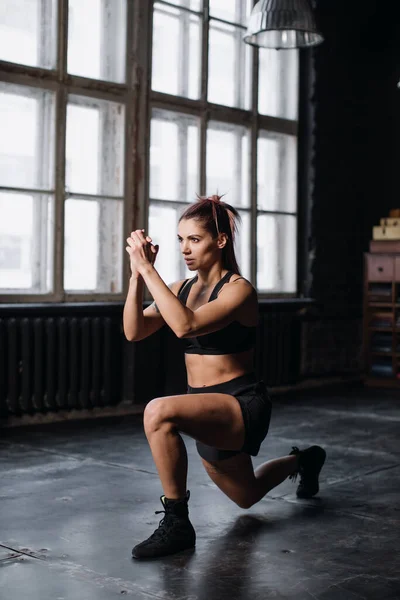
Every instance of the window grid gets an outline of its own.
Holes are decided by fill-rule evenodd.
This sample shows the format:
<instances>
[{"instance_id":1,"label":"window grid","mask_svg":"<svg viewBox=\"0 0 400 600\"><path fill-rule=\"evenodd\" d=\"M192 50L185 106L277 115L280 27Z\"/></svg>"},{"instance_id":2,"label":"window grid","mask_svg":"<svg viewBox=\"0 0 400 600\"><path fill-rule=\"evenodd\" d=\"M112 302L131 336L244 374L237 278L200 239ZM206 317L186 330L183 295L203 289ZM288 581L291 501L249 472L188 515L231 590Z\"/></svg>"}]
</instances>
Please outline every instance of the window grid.
<instances>
[{"instance_id":1,"label":"window grid","mask_svg":"<svg viewBox=\"0 0 400 600\"><path fill-rule=\"evenodd\" d=\"M175 111L179 114L188 113L198 118L200 122L200 194L212 193L215 191L206 189L206 152L208 124L213 121L235 125L244 125L248 127L250 132L250 207L236 206L242 211L249 212L251 217L250 233L251 245L250 251L251 279L253 283L257 285L257 217L264 215L287 216L298 217L298 212L289 212L277 210L269 211L257 207L257 142L263 131L294 136L296 139L298 132L298 121L265 115L258 112L258 52L251 47L252 57L251 106L249 110L218 105L208 101L208 75L209 61L208 42L211 22L219 22L245 31L246 27L240 23L230 21L210 15L209 0L203 0L203 18L201 80L202 84L201 98L197 100L174 96L150 89L150 101L152 111L156 108ZM292 297L297 295L297 291L287 293L283 292L277 292L265 293L261 291L259 297ZM153 198L155 203L167 205L175 201ZM180 5L180 9L199 15L198 13ZM157 0L158 4L171 4L162 0ZM177 200L176 205L182 204ZM243 7L242 1L239 7ZM154 201L150 197L150 203Z\"/></svg>"},{"instance_id":2,"label":"window grid","mask_svg":"<svg viewBox=\"0 0 400 600\"><path fill-rule=\"evenodd\" d=\"M208 50L210 21L221 22L245 30L244 24L210 16L209 0L204 0L202 12L189 9L189 0L176 4L162 0L157 2L201 18L201 51L200 99L194 100L151 90L151 58L153 3L127 0L126 64L124 84L71 75L67 71L68 43L68 0L57 0L57 48L55 68L32 67L0 60L0 81L53 91L55 95L56 130L54 159L55 163L54 206L54 254L52 258L54 285L54 292L47 294L9 294L0 296L5 301L55 302L68 301L120 301L125 298L128 284L129 267L128 260L124 255L123 275L124 287L122 293L66 293L63 288L64 268L64 204L70 198L96 199L100 196L65 190L66 114L70 95L117 102L125 106L124 193L124 223L121 247L125 247L125 235L133 228L146 227L149 213L149 147L148 143L152 110L157 108L191 115L199 119L199 194L206 194L206 158L207 128L209 121L248 126L250 134L250 207L237 207L251 217L251 280L256 284L257 260L257 215L270 213L257 209L257 140L261 130L297 136L298 121L258 114L258 53L252 48L251 108L248 110L217 105L208 101ZM46 189L5 188L0 186L0 192L4 189L11 192L28 191L50 197L53 192ZM120 200L120 196L105 195L101 199ZM270 212L279 216L279 210ZM160 200L164 203L176 202ZM287 214L297 216L297 212Z\"/></svg>"},{"instance_id":3,"label":"window grid","mask_svg":"<svg viewBox=\"0 0 400 600\"><path fill-rule=\"evenodd\" d=\"M123 230L118 232L117 249L115 236L110 235L108 243L115 253L120 256L125 245L126 224L133 228L132 218L134 211L133 202L137 202L134 191L134 180L128 173L131 169L127 168L128 161L132 164L134 132L130 126L134 120L134 112L137 108L137 94L135 88L133 54L134 46L138 43L137 34L137 24L140 18L138 6L134 0L127 0L127 26L125 49L126 63L124 84L74 75L67 72L68 44L68 0L57 0L56 60L53 68L34 67L0 60L0 83L23 85L44 91L49 90L55 94L55 148L53 153L55 164L55 175L52 189L10 187L0 186L0 191L30 193L39 199L54 196L54 214L52 220L52 234L54 238L53 256L50 257L53 277L53 291L49 293L9 293L0 295L3 300L9 302L19 301L36 302L91 301L121 301L126 295L125 285L120 293L84 291L70 292L64 290L64 239L65 229L64 214L68 200L85 200L97 202L104 219L109 218L108 213L114 209L120 213L118 206L122 201L123 209ZM76 104L76 98L81 98L82 104L95 106L101 100L117 103L123 106L125 112L124 147L122 162L124 169L124 180L122 184L122 194L114 195L103 189L93 194L81 193L77 190L68 190L66 184L66 146L67 106ZM37 279L37 271L43 268L46 251L45 244L41 243L38 247L38 256L35 260L32 272L33 282ZM40 202L40 210L35 211L35 232L42 230L42 239L45 239L46 220L40 218L40 214L47 210L44 202ZM103 255L103 263L97 262L101 277L107 270L106 259ZM123 255L123 275L119 273L119 280L123 276L124 284L129 267ZM44 41L40 47L41 55L43 51L43 43L47 42L46 51L50 53L48 37L43 37ZM42 0L43 6L51 0ZM101 155L100 166L104 160Z\"/></svg>"}]
</instances>

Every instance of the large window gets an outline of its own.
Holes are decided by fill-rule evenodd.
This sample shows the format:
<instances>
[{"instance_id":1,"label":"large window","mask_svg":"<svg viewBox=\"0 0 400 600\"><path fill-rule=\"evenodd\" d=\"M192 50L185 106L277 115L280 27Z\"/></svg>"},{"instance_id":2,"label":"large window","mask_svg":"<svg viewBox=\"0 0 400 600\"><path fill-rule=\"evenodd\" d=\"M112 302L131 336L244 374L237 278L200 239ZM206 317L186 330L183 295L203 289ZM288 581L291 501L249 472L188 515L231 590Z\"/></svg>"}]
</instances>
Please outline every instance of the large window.
<instances>
[{"instance_id":1,"label":"large window","mask_svg":"<svg viewBox=\"0 0 400 600\"><path fill-rule=\"evenodd\" d=\"M127 0L70 0L66 3L55 0L2 0L0 8L0 228L0 294L11 297L32 296L50 300L99 297L112 299L123 293L125 190L125 150L127 101L126 68L127 44ZM59 19L59 10L66 10L67 21Z\"/></svg>"},{"instance_id":2,"label":"large window","mask_svg":"<svg viewBox=\"0 0 400 600\"><path fill-rule=\"evenodd\" d=\"M236 245L238 260L242 273L254 283L261 294L295 294L297 290L297 145L298 53L294 50L279 51L263 49L257 51L243 42L246 20L253 4L251 0L181 0L166 2L159 0L154 4L153 25L152 84L152 117L150 135L150 189L149 228L151 235L165 246L165 257L160 251L158 269L168 282L190 274L186 272L175 241L177 223L186 203L195 201L196 193L209 195L216 193L225 194L224 199L238 209L242 220Z\"/></svg>"},{"instance_id":3,"label":"large window","mask_svg":"<svg viewBox=\"0 0 400 600\"><path fill-rule=\"evenodd\" d=\"M296 51L257 50L242 41L253 0L157 0L148 3L135 0L1 0L0 11L0 297L9 301L120 300L125 297L129 273L125 239L133 228L145 227L162 248L156 262L161 275L168 283L189 274L181 258L176 235L180 214L199 195L219 193L239 211L242 221L236 243L237 256L243 275L251 280L261 294L295 294L297 282L297 144L298 56Z\"/></svg>"}]
</instances>

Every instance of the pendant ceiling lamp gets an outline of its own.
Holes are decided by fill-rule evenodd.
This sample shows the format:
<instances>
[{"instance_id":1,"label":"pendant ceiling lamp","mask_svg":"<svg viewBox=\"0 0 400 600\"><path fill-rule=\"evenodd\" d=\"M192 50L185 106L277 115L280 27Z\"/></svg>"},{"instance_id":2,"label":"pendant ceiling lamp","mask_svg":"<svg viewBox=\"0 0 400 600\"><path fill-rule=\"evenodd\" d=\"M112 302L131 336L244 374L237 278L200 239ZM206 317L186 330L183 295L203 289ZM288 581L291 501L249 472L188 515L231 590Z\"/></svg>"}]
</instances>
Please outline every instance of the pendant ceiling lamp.
<instances>
[{"instance_id":1,"label":"pendant ceiling lamp","mask_svg":"<svg viewBox=\"0 0 400 600\"><path fill-rule=\"evenodd\" d=\"M312 10L308 0L259 0L253 9L249 18L247 31L244 37L245 42L255 46L279 49L286 49L310 47L323 42L323 36L318 32Z\"/></svg>"}]
</instances>

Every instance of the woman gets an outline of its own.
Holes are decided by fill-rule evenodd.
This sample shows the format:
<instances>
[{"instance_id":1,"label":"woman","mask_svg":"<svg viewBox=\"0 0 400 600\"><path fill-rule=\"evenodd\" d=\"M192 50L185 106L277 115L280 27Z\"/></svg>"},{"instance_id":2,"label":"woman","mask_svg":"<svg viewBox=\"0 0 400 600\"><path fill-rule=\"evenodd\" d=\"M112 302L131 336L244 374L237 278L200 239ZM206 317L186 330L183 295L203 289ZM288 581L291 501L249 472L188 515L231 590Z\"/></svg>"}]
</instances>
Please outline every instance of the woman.
<instances>
[{"instance_id":1,"label":"woman","mask_svg":"<svg viewBox=\"0 0 400 600\"><path fill-rule=\"evenodd\" d=\"M253 370L253 359L258 317L258 304L256 290L240 273L233 250L238 212L218 196L202 198L186 209L179 221L178 238L182 254L189 270L198 272L192 279L176 282L168 287L153 267L159 248L139 229L127 239L132 274L124 311L124 332L129 341L138 341L154 333L166 323L178 337L186 340L185 358L188 383L187 394L154 399L145 407L144 428L165 494L161 498L165 515L156 531L146 540L132 549L133 558L148 558L170 554L195 546L195 532L188 516L187 455L180 431L194 438L205 469L215 484L232 500L242 508L249 508L265 496L267 492L289 477L294 478L300 473L301 479L297 491L298 497L309 498L319 492L318 476L325 459L325 451L317 445L302 451L295 446L288 456L266 462L253 471L251 456L256 456L269 428L271 404L265 385L257 380ZM149 290L155 302L143 311L142 306L144 283Z\"/></svg>"}]
</instances>

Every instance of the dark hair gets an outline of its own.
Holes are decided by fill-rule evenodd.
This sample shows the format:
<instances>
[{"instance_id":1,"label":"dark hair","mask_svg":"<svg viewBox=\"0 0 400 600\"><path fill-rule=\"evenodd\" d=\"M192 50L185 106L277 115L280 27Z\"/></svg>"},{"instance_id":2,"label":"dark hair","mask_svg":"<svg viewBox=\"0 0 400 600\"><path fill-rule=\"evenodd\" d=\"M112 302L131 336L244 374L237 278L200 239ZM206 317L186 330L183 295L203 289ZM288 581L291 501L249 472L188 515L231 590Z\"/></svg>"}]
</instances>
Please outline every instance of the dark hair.
<instances>
[{"instance_id":1,"label":"dark hair","mask_svg":"<svg viewBox=\"0 0 400 600\"><path fill-rule=\"evenodd\" d=\"M226 244L222 251L222 261L223 267L240 275L241 273L235 256L234 245L235 238L237 231L237 222L241 222L240 216L237 210L233 207L225 202L221 202L221 196L217 195L213 195L208 197L202 197L198 196L198 200L187 208L178 221L192 219L201 221L205 229L215 238L221 233L225 233L228 239Z\"/></svg>"}]
</instances>

